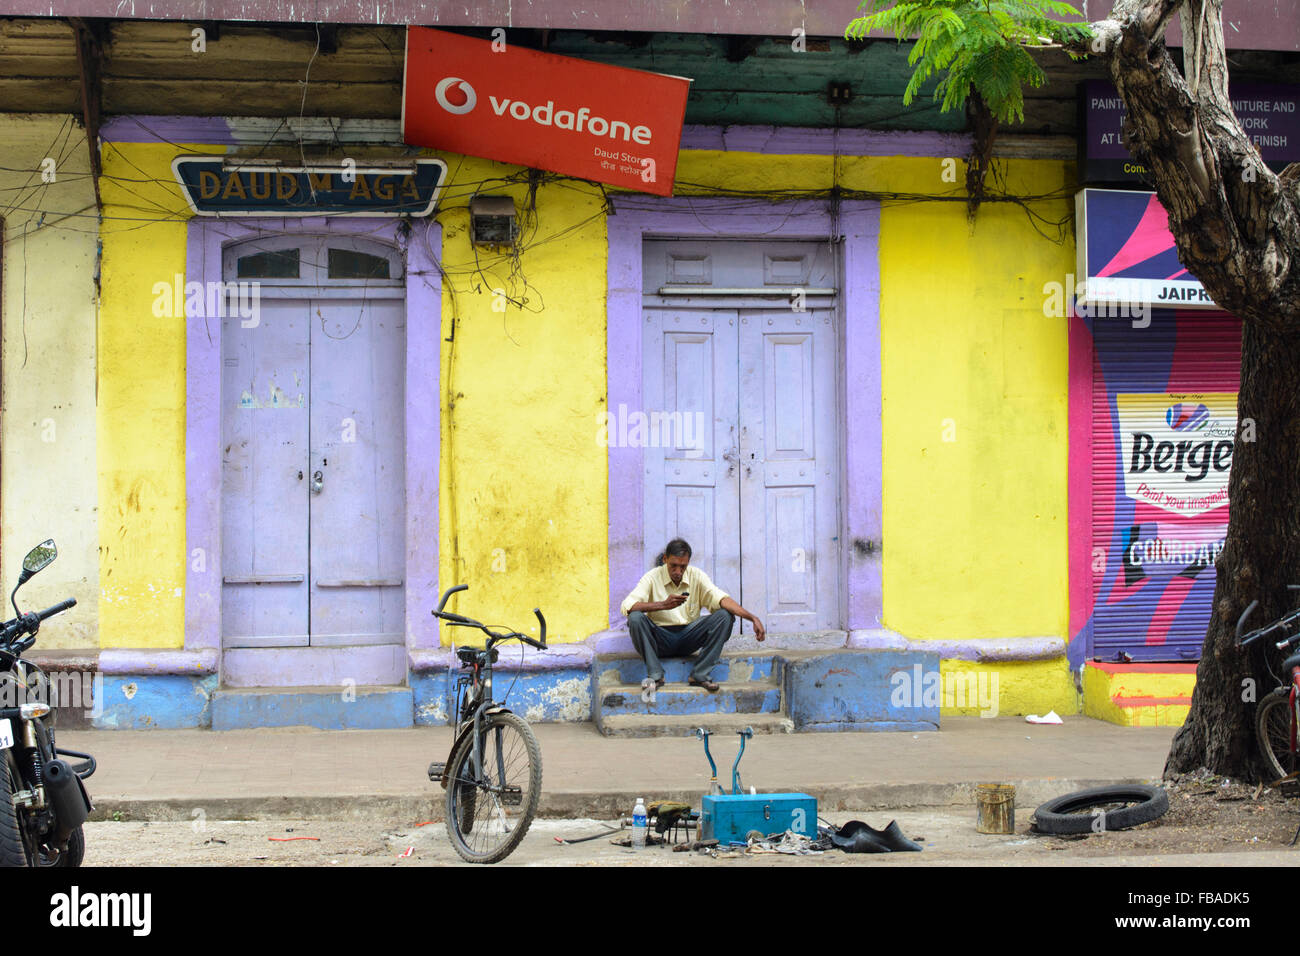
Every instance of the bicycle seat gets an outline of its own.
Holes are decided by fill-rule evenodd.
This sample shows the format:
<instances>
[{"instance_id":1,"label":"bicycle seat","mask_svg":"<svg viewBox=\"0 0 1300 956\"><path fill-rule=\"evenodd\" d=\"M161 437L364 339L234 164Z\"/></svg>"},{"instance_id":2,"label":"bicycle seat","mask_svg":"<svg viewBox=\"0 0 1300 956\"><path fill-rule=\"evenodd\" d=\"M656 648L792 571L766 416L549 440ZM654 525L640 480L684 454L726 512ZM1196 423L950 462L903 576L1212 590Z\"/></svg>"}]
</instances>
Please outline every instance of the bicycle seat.
<instances>
[{"instance_id":1,"label":"bicycle seat","mask_svg":"<svg viewBox=\"0 0 1300 956\"><path fill-rule=\"evenodd\" d=\"M1284 671L1289 673L1294 668L1300 666L1300 652L1291 655L1283 662L1282 667Z\"/></svg>"},{"instance_id":2,"label":"bicycle seat","mask_svg":"<svg viewBox=\"0 0 1300 956\"><path fill-rule=\"evenodd\" d=\"M481 659L484 653L484 649L467 646L462 646L457 648L457 656L459 660L465 664L472 664ZM491 652L490 661L494 664L498 659L498 648L493 648Z\"/></svg>"}]
</instances>

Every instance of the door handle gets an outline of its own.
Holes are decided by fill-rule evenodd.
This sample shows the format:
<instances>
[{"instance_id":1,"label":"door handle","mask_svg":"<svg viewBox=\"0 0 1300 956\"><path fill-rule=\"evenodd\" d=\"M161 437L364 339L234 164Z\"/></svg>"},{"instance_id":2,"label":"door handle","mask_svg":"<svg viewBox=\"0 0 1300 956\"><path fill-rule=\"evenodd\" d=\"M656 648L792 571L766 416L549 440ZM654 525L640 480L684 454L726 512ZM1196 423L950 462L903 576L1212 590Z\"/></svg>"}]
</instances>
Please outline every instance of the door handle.
<instances>
[{"instance_id":1,"label":"door handle","mask_svg":"<svg viewBox=\"0 0 1300 956\"><path fill-rule=\"evenodd\" d=\"M722 455L723 461L727 462L728 466L727 472L725 477L729 478L734 475L736 466L738 462L738 453L737 449L733 448Z\"/></svg>"},{"instance_id":2,"label":"door handle","mask_svg":"<svg viewBox=\"0 0 1300 956\"><path fill-rule=\"evenodd\" d=\"M311 485L311 489L314 494L320 494L323 490L323 473L318 469L313 476Z\"/></svg>"}]
</instances>

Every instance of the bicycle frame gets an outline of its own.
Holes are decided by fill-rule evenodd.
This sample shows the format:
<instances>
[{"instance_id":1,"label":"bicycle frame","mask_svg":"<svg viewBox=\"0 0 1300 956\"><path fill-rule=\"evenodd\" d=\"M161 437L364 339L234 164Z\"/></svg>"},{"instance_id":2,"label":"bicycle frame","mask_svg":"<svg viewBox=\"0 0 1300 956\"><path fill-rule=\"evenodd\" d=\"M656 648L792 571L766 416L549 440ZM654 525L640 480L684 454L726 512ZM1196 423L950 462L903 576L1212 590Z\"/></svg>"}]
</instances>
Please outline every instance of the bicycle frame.
<instances>
[{"instance_id":1,"label":"bicycle frame","mask_svg":"<svg viewBox=\"0 0 1300 956\"><path fill-rule=\"evenodd\" d=\"M491 693L491 662L487 659L484 664L466 664L474 670L471 680L472 695L462 711L459 692L454 703L456 727L452 742L444 768L450 767L454 755L468 734L472 734L472 765L476 782L482 778L482 758L481 749L483 737L482 722L484 715L502 712L510 712L508 708L494 704ZM440 783L445 790L448 784L445 769Z\"/></svg>"},{"instance_id":2,"label":"bicycle frame","mask_svg":"<svg viewBox=\"0 0 1300 956\"><path fill-rule=\"evenodd\" d=\"M474 664L473 688L475 692L467 706L470 712L468 719L464 718L459 722L447 763L450 767L452 757L465 732L472 731L471 763L475 784L480 783L483 777L482 748L484 737L482 726L483 714L510 712L503 706L495 706L491 695L492 674L490 654L486 654L481 677L479 673L480 665ZM497 753L499 779L504 779L505 773L501 751L498 746Z\"/></svg>"},{"instance_id":3,"label":"bicycle frame","mask_svg":"<svg viewBox=\"0 0 1300 956\"><path fill-rule=\"evenodd\" d=\"M1298 696L1300 692L1300 666L1293 666L1291 670L1291 680L1289 690L1289 729L1290 733L1289 746L1293 769L1300 761L1300 749L1297 745L1298 741L1297 713L1296 709Z\"/></svg>"},{"instance_id":4,"label":"bicycle frame","mask_svg":"<svg viewBox=\"0 0 1300 956\"><path fill-rule=\"evenodd\" d=\"M517 639L540 649L546 650L546 621L539 609L534 607L534 613L540 624L540 640L534 640L518 632L498 633L480 622L442 610L453 593L468 589L468 585L457 585L443 593L438 609L432 612L434 616L456 626L476 627L489 636L483 650L474 649L472 655L461 656L462 649L456 650L463 667L472 667L472 681L473 695L465 706L467 713L462 713L459 689L453 704L456 727L451 748L440 776L440 783L443 789L448 787L447 771L458 748L467 735L472 733L472 766L476 784L483 779L482 752L483 733L482 724L484 715L512 712L504 706L496 704L492 697L492 664L496 656L495 645L508 640ZM505 775L499 746L497 750L498 770L503 780Z\"/></svg>"},{"instance_id":5,"label":"bicycle frame","mask_svg":"<svg viewBox=\"0 0 1300 956\"><path fill-rule=\"evenodd\" d=\"M1258 605L1258 600L1251 602L1238 620L1236 631L1239 646L1245 647L1256 641L1280 631L1285 639L1274 643L1275 649L1284 652L1300 642L1300 609L1292 610L1266 625L1243 635L1242 631L1247 619ZM1288 746L1291 766L1294 772L1300 762L1300 728L1298 724L1297 703L1300 698L1300 661L1291 664L1289 681L1279 683L1279 688L1288 687L1288 713L1289 735ZM1300 586L1288 585L1289 589L1300 590ZM1286 661L1290 663L1295 659L1294 655Z\"/></svg>"}]
</instances>

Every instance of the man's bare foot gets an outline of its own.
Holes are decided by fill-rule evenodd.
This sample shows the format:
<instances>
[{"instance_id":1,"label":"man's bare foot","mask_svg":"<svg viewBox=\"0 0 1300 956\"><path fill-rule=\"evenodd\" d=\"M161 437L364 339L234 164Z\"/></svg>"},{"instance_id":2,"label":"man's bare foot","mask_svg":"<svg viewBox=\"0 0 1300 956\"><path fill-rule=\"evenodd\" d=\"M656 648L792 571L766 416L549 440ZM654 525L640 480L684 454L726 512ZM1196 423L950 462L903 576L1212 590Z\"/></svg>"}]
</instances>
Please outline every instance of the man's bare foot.
<instances>
[{"instance_id":1,"label":"man's bare foot","mask_svg":"<svg viewBox=\"0 0 1300 956\"><path fill-rule=\"evenodd\" d=\"M716 682L710 679L699 680L692 678L688 681L688 685L700 687L711 693L716 693L719 689L720 685Z\"/></svg>"}]
</instances>

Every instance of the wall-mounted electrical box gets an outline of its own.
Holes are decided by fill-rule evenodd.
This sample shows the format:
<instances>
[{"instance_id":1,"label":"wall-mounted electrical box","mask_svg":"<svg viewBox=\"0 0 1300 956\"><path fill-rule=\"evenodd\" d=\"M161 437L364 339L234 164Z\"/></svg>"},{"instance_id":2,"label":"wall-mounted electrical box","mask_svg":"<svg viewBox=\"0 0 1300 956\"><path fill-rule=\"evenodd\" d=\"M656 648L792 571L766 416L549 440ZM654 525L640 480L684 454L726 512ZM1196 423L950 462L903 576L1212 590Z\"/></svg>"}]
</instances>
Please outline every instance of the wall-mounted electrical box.
<instances>
[{"instance_id":1,"label":"wall-mounted electrical box","mask_svg":"<svg viewBox=\"0 0 1300 956\"><path fill-rule=\"evenodd\" d=\"M507 196L492 196L476 195L470 201L471 233L473 243L479 245L504 246L513 246L517 234L516 213L513 200Z\"/></svg>"}]
</instances>

